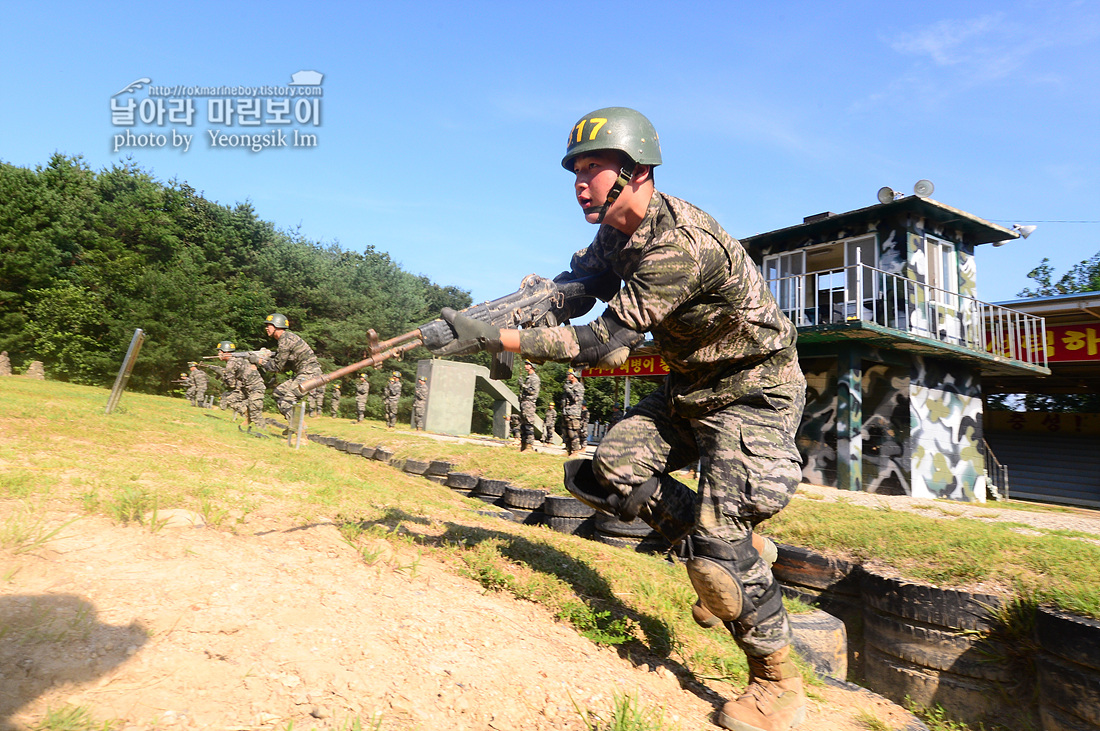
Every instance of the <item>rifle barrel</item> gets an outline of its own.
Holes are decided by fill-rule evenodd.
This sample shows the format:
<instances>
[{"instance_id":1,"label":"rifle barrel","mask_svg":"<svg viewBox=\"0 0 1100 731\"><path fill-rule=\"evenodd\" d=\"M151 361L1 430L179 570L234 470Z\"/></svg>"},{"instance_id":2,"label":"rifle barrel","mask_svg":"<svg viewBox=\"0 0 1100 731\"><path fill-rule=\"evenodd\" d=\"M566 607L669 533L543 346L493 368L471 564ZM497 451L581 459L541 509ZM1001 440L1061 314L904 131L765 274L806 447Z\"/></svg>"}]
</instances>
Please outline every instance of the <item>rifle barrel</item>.
<instances>
[{"instance_id":1,"label":"rifle barrel","mask_svg":"<svg viewBox=\"0 0 1100 731\"><path fill-rule=\"evenodd\" d=\"M298 390L301 395L337 379L371 366L378 365L387 360L419 346L424 342L418 329L379 344L379 348L387 346L386 350L377 353L361 361L345 366L330 373L319 376L299 384Z\"/></svg>"}]
</instances>

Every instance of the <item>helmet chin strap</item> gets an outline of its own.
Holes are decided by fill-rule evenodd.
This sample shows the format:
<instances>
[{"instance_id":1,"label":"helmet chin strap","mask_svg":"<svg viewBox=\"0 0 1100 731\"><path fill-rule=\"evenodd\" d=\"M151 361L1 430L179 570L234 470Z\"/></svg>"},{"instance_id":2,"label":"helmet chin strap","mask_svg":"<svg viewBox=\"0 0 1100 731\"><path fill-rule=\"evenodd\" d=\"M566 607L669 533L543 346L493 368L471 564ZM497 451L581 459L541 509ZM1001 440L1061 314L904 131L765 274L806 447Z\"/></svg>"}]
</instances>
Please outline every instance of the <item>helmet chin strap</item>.
<instances>
[{"instance_id":1,"label":"helmet chin strap","mask_svg":"<svg viewBox=\"0 0 1100 731\"><path fill-rule=\"evenodd\" d=\"M596 223L602 223L607 212L617 199L625 186L632 178L636 169L637 165L633 163L629 167L623 166L615 182L605 198L605 202L597 208L599 215Z\"/></svg>"}]
</instances>

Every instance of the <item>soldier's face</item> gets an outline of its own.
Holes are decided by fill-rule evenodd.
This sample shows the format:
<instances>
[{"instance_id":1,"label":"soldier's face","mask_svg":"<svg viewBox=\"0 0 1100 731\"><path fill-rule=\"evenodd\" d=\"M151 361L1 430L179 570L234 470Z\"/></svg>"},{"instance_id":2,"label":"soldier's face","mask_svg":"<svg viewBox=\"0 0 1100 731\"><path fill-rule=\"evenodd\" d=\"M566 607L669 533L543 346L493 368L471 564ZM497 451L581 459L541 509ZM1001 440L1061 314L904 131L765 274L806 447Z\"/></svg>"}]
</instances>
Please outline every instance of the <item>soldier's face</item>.
<instances>
[{"instance_id":1,"label":"soldier's face","mask_svg":"<svg viewBox=\"0 0 1100 731\"><path fill-rule=\"evenodd\" d=\"M603 205L618 176L622 166L620 157L613 153L595 153L577 156L573 161L573 170L575 174L575 195L588 223L599 223L599 207Z\"/></svg>"}]
</instances>

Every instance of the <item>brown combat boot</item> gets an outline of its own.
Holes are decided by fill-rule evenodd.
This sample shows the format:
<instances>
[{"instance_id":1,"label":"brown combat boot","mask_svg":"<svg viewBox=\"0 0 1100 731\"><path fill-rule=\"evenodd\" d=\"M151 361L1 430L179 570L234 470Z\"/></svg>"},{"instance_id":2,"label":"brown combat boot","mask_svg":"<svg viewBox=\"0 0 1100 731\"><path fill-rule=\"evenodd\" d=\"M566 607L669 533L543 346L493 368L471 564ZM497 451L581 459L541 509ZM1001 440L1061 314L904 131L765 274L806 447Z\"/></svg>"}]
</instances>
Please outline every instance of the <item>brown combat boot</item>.
<instances>
[{"instance_id":1,"label":"brown combat boot","mask_svg":"<svg viewBox=\"0 0 1100 731\"><path fill-rule=\"evenodd\" d=\"M801 675L790 655L790 645L769 655L762 657L747 656L750 672L750 681L743 694L735 700L725 703L717 718L718 725L732 731L785 731L799 725L805 718L807 701L803 688Z\"/></svg>"},{"instance_id":2,"label":"brown combat boot","mask_svg":"<svg viewBox=\"0 0 1100 731\"><path fill-rule=\"evenodd\" d=\"M712 613L703 603L700 597L692 607L693 620L701 627L709 629L723 625L723 621ZM752 545L767 563L771 567L777 559L778 555L777 547L772 540L762 535L752 533Z\"/></svg>"}]
</instances>

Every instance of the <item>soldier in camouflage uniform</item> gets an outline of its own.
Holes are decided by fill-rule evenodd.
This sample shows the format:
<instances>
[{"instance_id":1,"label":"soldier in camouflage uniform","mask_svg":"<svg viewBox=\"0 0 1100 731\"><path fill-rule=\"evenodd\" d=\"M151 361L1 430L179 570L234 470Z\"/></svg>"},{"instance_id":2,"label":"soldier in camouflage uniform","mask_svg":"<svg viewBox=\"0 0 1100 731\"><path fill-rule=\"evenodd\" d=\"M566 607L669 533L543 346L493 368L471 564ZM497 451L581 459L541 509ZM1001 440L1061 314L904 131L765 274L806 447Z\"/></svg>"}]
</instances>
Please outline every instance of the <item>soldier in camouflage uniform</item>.
<instances>
[{"instance_id":1,"label":"soldier in camouflage uniform","mask_svg":"<svg viewBox=\"0 0 1100 731\"><path fill-rule=\"evenodd\" d=\"M13 374L10 360L7 351L2 351L0 354L0 376L10 376Z\"/></svg>"},{"instance_id":2,"label":"soldier in camouflage uniform","mask_svg":"<svg viewBox=\"0 0 1100 731\"><path fill-rule=\"evenodd\" d=\"M544 444L551 444L555 433L557 413L553 403L550 403L547 408L544 420L544 435L543 440Z\"/></svg>"},{"instance_id":3,"label":"soldier in camouflage uniform","mask_svg":"<svg viewBox=\"0 0 1100 731\"><path fill-rule=\"evenodd\" d=\"M391 429L395 428L399 402L402 390L402 386L400 378L400 372L394 370L384 392L384 400L387 428Z\"/></svg>"},{"instance_id":4,"label":"soldier in camouflage uniform","mask_svg":"<svg viewBox=\"0 0 1100 731\"><path fill-rule=\"evenodd\" d=\"M541 381L532 362L528 360L524 362L526 376L521 383L520 402L520 451L524 451L533 446L535 441L535 429L536 409L538 397L541 387Z\"/></svg>"},{"instance_id":5,"label":"soldier in camouflage uniform","mask_svg":"<svg viewBox=\"0 0 1100 731\"><path fill-rule=\"evenodd\" d=\"M337 418L341 398L342 394L339 382L333 382L333 391L330 403L330 412L333 419Z\"/></svg>"},{"instance_id":6,"label":"soldier in camouflage uniform","mask_svg":"<svg viewBox=\"0 0 1100 731\"><path fill-rule=\"evenodd\" d=\"M365 415L365 411L370 388L366 375L361 373L356 386L356 395L355 399L357 414L357 423L362 421Z\"/></svg>"},{"instance_id":7,"label":"soldier in camouflage uniform","mask_svg":"<svg viewBox=\"0 0 1100 731\"><path fill-rule=\"evenodd\" d=\"M268 372L280 372L289 368L293 373L293 377L278 385L272 393L278 410L289 423L291 419L291 413L299 398L300 394L298 387L302 382L322 375L321 368L311 347L299 336L288 329L288 321L284 314L272 313L265 318L264 327L266 334L277 341L278 346L274 356L269 359L254 353L249 359L252 363Z\"/></svg>"},{"instance_id":8,"label":"soldier in camouflage uniform","mask_svg":"<svg viewBox=\"0 0 1100 731\"><path fill-rule=\"evenodd\" d=\"M567 455L571 456L575 453L584 452L586 439L582 436L581 423L581 418L585 392L584 385L577 376L574 369L570 368L567 373L562 393L562 409L564 438Z\"/></svg>"},{"instance_id":9,"label":"soldier in camouflage uniform","mask_svg":"<svg viewBox=\"0 0 1100 731\"><path fill-rule=\"evenodd\" d=\"M609 305L603 315L586 325L504 331L446 308L443 313L459 340L477 340L485 350L517 352L534 360L568 361L577 366L617 367L647 332L671 370L664 383L604 436L593 459L566 462L566 483L573 495L626 521L639 517L671 541L681 541L689 577L700 598L697 617L721 620L747 655L751 678L744 694L723 706L716 721L725 728L741 731L785 731L804 720L807 704L799 671L789 656L792 635L778 586L769 566L752 545L753 527L785 507L800 481L800 459L793 442L805 400L805 383L797 362L795 328L781 311L744 248L701 209L654 189L653 171L661 162L658 137L649 120L632 109L606 108L585 116L572 128L562 165L575 175L575 193L587 221L602 224L591 244L573 256L571 268L558 281L613 274L621 283L619 291L604 295ZM672 472L701 459L698 493L672 478Z\"/></svg>"},{"instance_id":10,"label":"soldier in camouflage uniform","mask_svg":"<svg viewBox=\"0 0 1100 731\"><path fill-rule=\"evenodd\" d=\"M192 406L201 407L204 405L205 396L209 381L207 375L199 369L199 364L196 362L191 362L189 379L190 385L189 393L190 401Z\"/></svg>"},{"instance_id":11,"label":"soldier in camouflage uniform","mask_svg":"<svg viewBox=\"0 0 1100 731\"><path fill-rule=\"evenodd\" d=\"M310 417L317 417L321 415L322 408L326 389L325 387L319 387L309 392L306 396L307 406L307 412Z\"/></svg>"},{"instance_id":12,"label":"soldier in camouflage uniform","mask_svg":"<svg viewBox=\"0 0 1100 731\"><path fill-rule=\"evenodd\" d=\"M264 425L262 415L264 395L266 391L266 385L256 366L243 357L231 357L236 345L229 341L221 341L218 346L218 358L227 364L222 368L218 368L227 387L226 406L245 417L246 430L251 433L253 426L258 428Z\"/></svg>"},{"instance_id":13,"label":"soldier in camouflage uniform","mask_svg":"<svg viewBox=\"0 0 1100 731\"><path fill-rule=\"evenodd\" d=\"M428 385L425 377L420 377L416 384L414 394L414 401L412 409L412 425L415 430L423 430L424 426L426 411L426 402L428 394Z\"/></svg>"}]
</instances>

